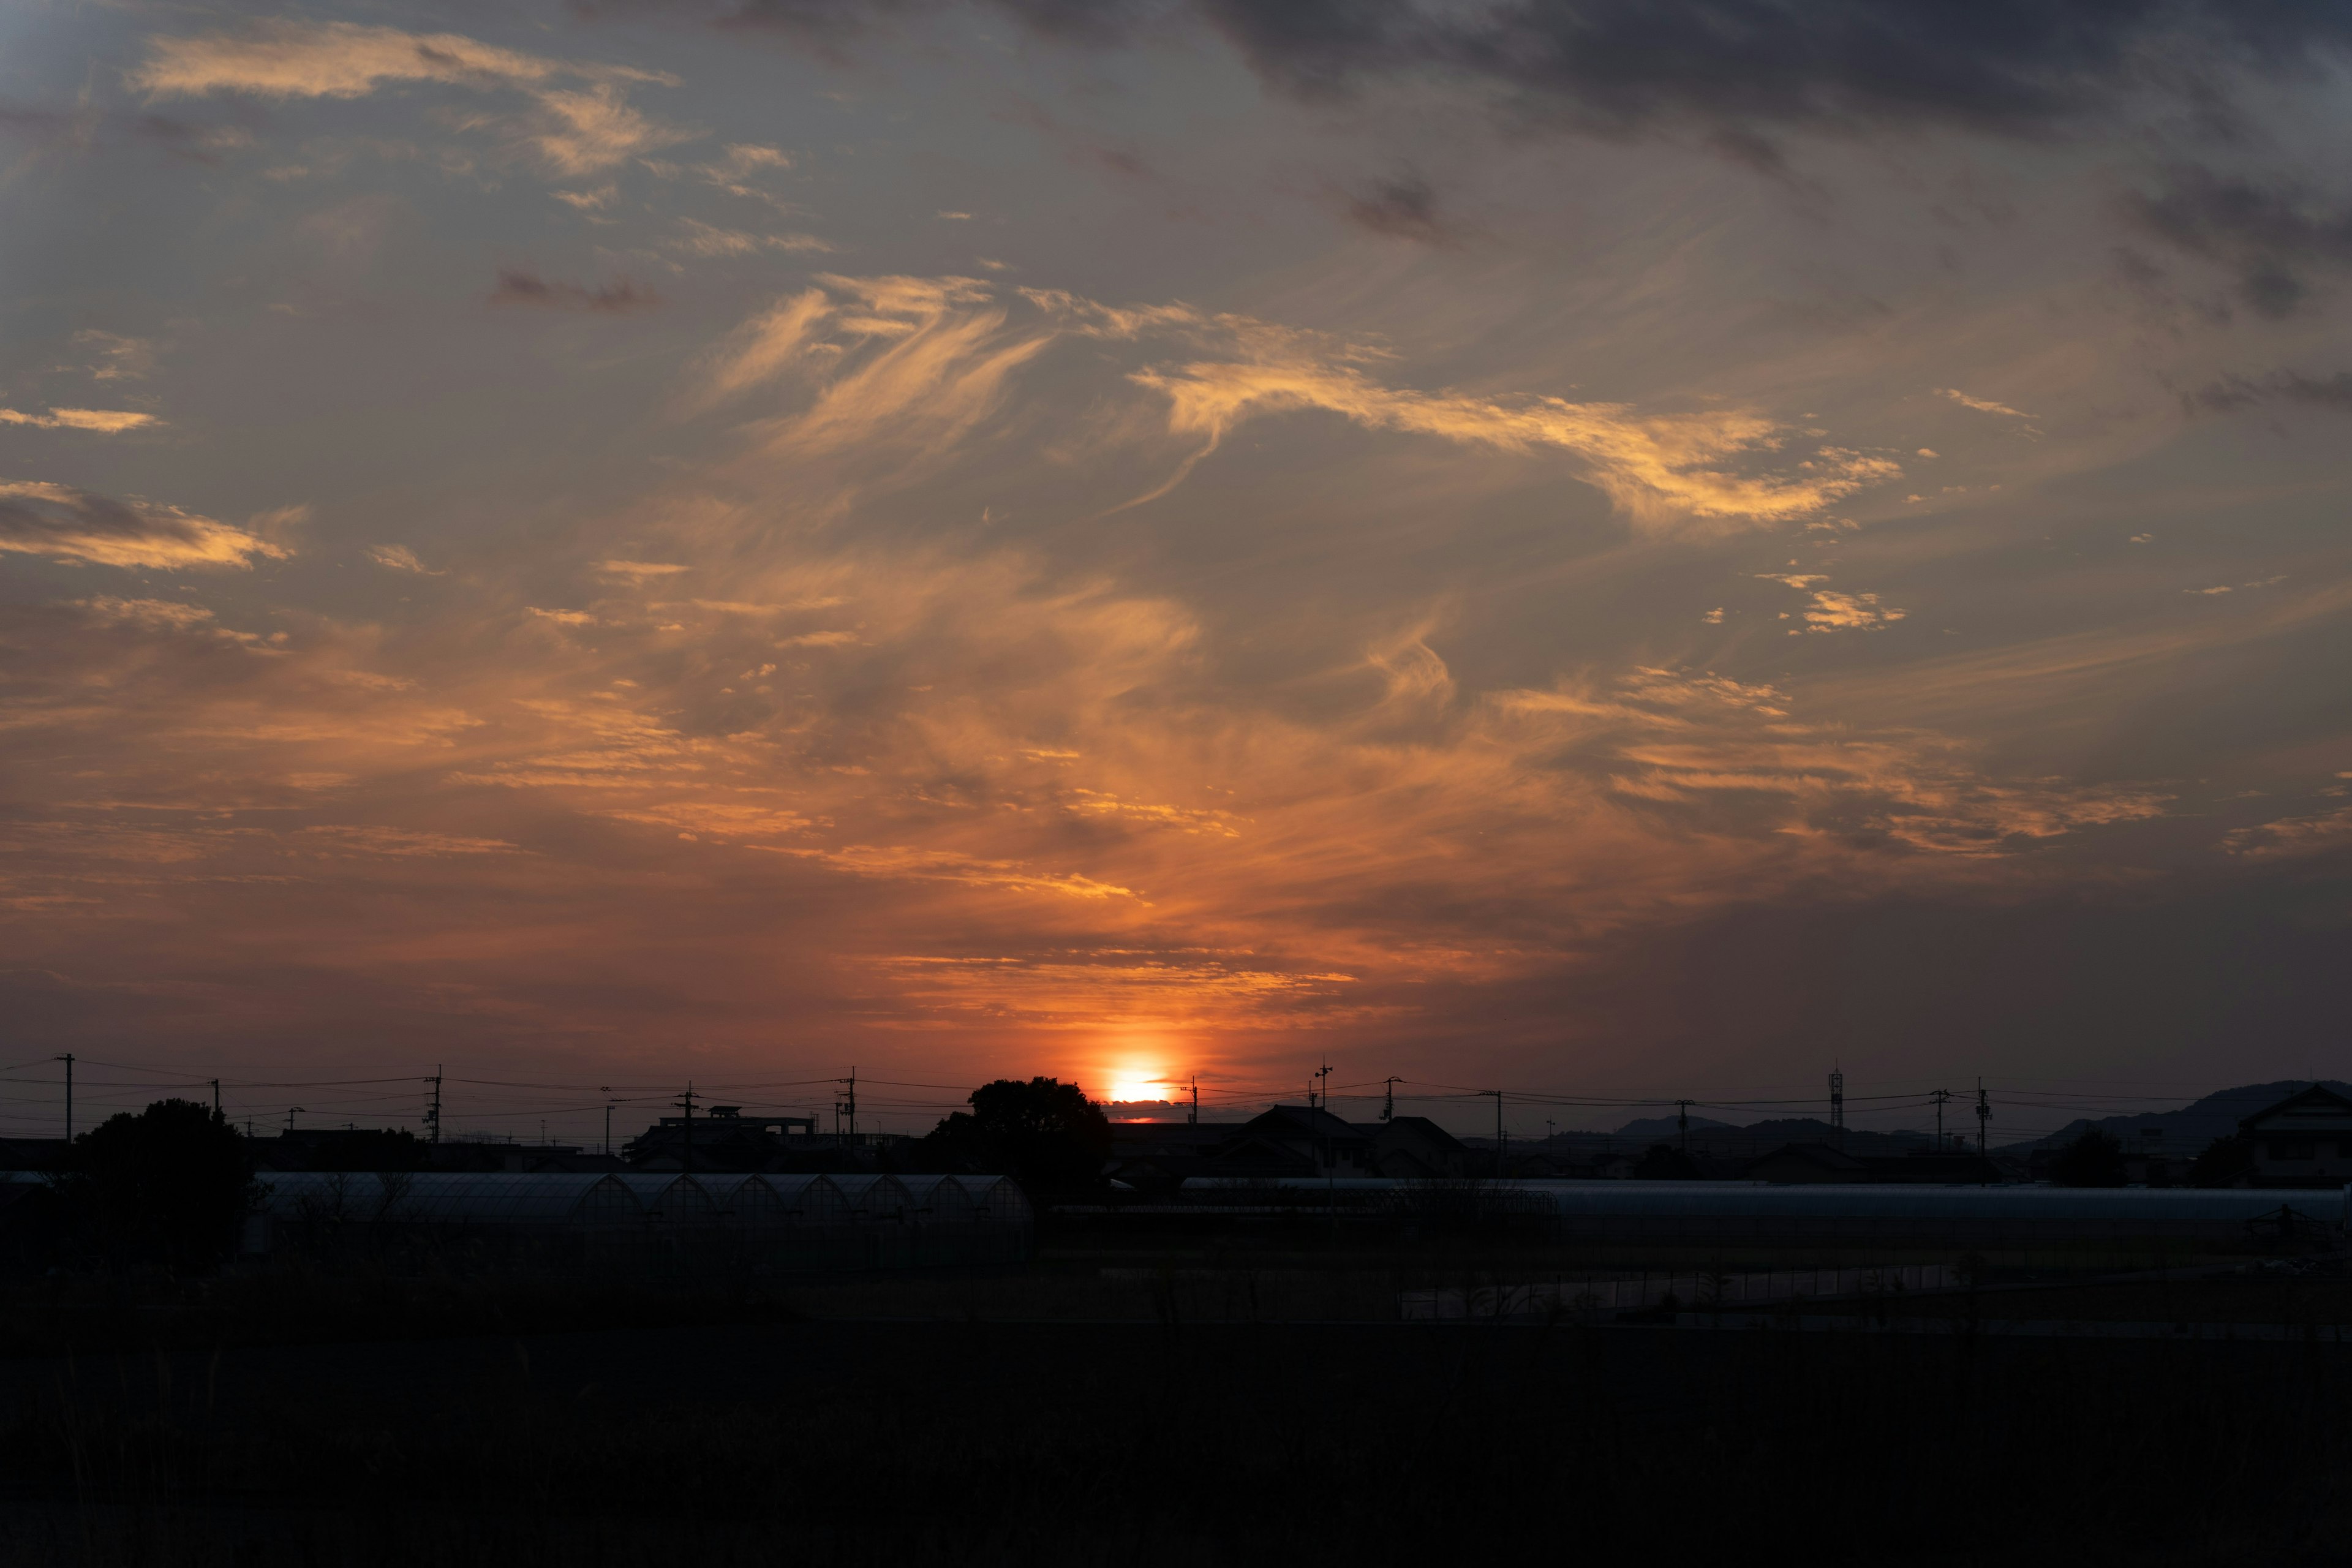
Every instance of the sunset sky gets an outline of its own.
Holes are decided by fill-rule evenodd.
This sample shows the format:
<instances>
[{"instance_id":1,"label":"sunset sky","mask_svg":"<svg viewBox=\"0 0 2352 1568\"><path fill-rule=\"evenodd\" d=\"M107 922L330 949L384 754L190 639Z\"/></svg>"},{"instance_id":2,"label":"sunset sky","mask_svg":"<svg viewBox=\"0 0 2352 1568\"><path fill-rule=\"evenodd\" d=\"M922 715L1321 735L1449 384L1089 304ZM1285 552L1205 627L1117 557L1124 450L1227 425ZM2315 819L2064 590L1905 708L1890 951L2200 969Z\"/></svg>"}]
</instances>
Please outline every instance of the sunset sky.
<instances>
[{"instance_id":1,"label":"sunset sky","mask_svg":"<svg viewBox=\"0 0 2352 1568\"><path fill-rule=\"evenodd\" d=\"M1833 1062L1856 1095L1975 1084L2158 1097L2271 1077L2339 1076L2352 982L2352 11L2275 1L1221 0L93 5L0 7L0 1133L54 1121L48 1056L77 1052L96 1110L181 1075L231 1078L237 1113L415 1121L418 1073L476 1080L452 1123L592 1133L593 1085L726 1084L752 1103L818 1103L853 1063L903 1128L989 1076L1053 1072L1136 1099L1193 1075L1216 1104L1303 1098L1307 1075L1616 1100L1814 1096ZM1515 1110L1522 1131L1643 1112ZM1427 1100L1464 1131L1491 1124L1491 1101Z\"/></svg>"}]
</instances>

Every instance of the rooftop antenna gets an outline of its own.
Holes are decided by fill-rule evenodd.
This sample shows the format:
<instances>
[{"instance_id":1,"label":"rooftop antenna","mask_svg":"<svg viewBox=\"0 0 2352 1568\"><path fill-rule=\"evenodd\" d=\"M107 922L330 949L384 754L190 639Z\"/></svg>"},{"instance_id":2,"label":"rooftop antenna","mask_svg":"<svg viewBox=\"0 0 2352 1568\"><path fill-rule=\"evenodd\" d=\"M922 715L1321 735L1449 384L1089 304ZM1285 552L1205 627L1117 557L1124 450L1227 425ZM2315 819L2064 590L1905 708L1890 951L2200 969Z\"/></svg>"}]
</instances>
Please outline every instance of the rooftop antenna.
<instances>
[{"instance_id":1,"label":"rooftop antenna","mask_svg":"<svg viewBox=\"0 0 2352 1568\"><path fill-rule=\"evenodd\" d=\"M1393 1090L1395 1084L1403 1080L1391 1075L1384 1080L1385 1091L1383 1108L1381 1118L1383 1123L1393 1120Z\"/></svg>"}]
</instances>

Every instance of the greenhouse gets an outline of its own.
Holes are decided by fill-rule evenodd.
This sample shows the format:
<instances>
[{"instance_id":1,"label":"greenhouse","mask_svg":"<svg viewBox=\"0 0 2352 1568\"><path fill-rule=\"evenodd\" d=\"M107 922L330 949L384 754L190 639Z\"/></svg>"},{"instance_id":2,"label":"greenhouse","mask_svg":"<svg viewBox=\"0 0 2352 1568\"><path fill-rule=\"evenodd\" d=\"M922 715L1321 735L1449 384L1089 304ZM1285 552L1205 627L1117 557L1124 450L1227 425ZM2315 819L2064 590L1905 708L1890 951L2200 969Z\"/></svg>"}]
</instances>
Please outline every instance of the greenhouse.
<instances>
[{"instance_id":1,"label":"greenhouse","mask_svg":"<svg viewBox=\"0 0 2352 1568\"><path fill-rule=\"evenodd\" d=\"M1512 1184L1543 1194L1566 1231L1616 1235L1945 1237L1955 1239L2162 1237L2233 1239L2269 1225L2343 1227L2347 1215L2346 1190L2059 1187L2043 1185L1811 1184L1629 1181L1625 1182L1529 1182Z\"/></svg>"},{"instance_id":2,"label":"greenhouse","mask_svg":"<svg viewBox=\"0 0 2352 1568\"><path fill-rule=\"evenodd\" d=\"M276 1223L301 1221L605 1228L632 1227L641 1223L645 1208L624 1177L609 1173L271 1173L261 1178L262 1209Z\"/></svg>"},{"instance_id":3,"label":"greenhouse","mask_svg":"<svg viewBox=\"0 0 2352 1568\"><path fill-rule=\"evenodd\" d=\"M914 1206L907 1187L896 1176L866 1174L835 1174L827 1177L844 1196L853 1223L866 1224L897 1223Z\"/></svg>"},{"instance_id":4,"label":"greenhouse","mask_svg":"<svg viewBox=\"0 0 2352 1568\"><path fill-rule=\"evenodd\" d=\"M935 1224L964 1224L976 1217L976 1205L961 1183L955 1176L910 1176L900 1179L910 1198L910 1213L922 1222Z\"/></svg>"},{"instance_id":5,"label":"greenhouse","mask_svg":"<svg viewBox=\"0 0 2352 1568\"><path fill-rule=\"evenodd\" d=\"M956 1178L973 1202L973 1219L987 1226L1028 1227L1034 1221L1034 1211L1026 1195L1015 1180L1004 1175L968 1175Z\"/></svg>"},{"instance_id":6,"label":"greenhouse","mask_svg":"<svg viewBox=\"0 0 2352 1568\"><path fill-rule=\"evenodd\" d=\"M824 1175L772 1173L745 1179L745 1188L738 1188L738 1209L746 1202L741 1195L753 1181L761 1184L769 1197L753 1201L753 1211L760 1216L758 1223L814 1227L846 1225L849 1218L848 1205L832 1179Z\"/></svg>"},{"instance_id":7,"label":"greenhouse","mask_svg":"<svg viewBox=\"0 0 2352 1568\"><path fill-rule=\"evenodd\" d=\"M611 1178L625 1185L642 1204L648 1218L656 1225L671 1226L713 1225L719 1220L719 1207L711 1193L698 1179L686 1175L664 1173L644 1174L618 1174Z\"/></svg>"},{"instance_id":8,"label":"greenhouse","mask_svg":"<svg viewBox=\"0 0 2352 1568\"><path fill-rule=\"evenodd\" d=\"M1533 1180L1423 1183L1370 1178L1284 1181L1195 1178L1181 1188L1185 1205L1223 1208L1248 1205L1429 1217L1471 1209L1546 1219L1563 1236L1730 1240L1875 1239L1980 1241L2179 1237L2211 1241L2242 1240L2269 1229L2343 1229L2352 1215L2352 1189L2068 1187L2036 1184L1780 1184L1739 1181Z\"/></svg>"},{"instance_id":9,"label":"greenhouse","mask_svg":"<svg viewBox=\"0 0 2352 1568\"><path fill-rule=\"evenodd\" d=\"M1005 1178L842 1174L269 1173L257 1183L258 1203L243 1250L435 1256L444 1260L553 1263L595 1270L825 1270L1019 1260L1031 1246L1032 1210L1017 1185Z\"/></svg>"}]
</instances>

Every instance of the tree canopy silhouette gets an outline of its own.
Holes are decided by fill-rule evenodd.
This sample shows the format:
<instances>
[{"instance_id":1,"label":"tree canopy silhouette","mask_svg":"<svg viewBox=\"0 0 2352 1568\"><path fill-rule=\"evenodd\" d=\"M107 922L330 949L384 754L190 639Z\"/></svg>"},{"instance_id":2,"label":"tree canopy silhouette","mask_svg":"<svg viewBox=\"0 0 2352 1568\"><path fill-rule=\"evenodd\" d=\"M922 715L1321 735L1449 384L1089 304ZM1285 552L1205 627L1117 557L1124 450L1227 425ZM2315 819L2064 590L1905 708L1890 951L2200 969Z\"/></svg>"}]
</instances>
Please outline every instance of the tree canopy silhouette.
<instances>
[{"instance_id":1,"label":"tree canopy silhouette","mask_svg":"<svg viewBox=\"0 0 2352 1568\"><path fill-rule=\"evenodd\" d=\"M1688 1152L1664 1143L1657 1143L1649 1148L1635 1165L1633 1175L1639 1179L1687 1180L1700 1177L1699 1166Z\"/></svg>"},{"instance_id":2,"label":"tree canopy silhouette","mask_svg":"<svg viewBox=\"0 0 2352 1568\"><path fill-rule=\"evenodd\" d=\"M2064 1147L2051 1166L2051 1177L2059 1184L2076 1187L2113 1187L2126 1185L2126 1171L2120 1141L2095 1128L2088 1128Z\"/></svg>"},{"instance_id":3,"label":"tree canopy silhouette","mask_svg":"<svg viewBox=\"0 0 2352 1568\"><path fill-rule=\"evenodd\" d=\"M971 1110L950 1113L925 1140L926 1154L965 1170L1012 1175L1027 1186L1047 1193L1085 1191L1102 1184L1101 1168L1110 1151L1110 1129L1103 1111L1077 1086L1043 1076L1025 1080L998 1079L975 1089L968 1098Z\"/></svg>"},{"instance_id":4,"label":"tree canopy silhouette","mask_svg":"<svg viewBox=\"0 0 2352 1568\"><path fill-rule=\"evenodd\" d=\"M215 1264L235 1247L248 1203L252 1171L244 1139L209 1107L174 1098L152 1103L140 1113L119 1113L75 1140L68 1153L62 1184L76 1227L97 1250L113 1259L160 1262L186 1268Z\"/></svg>"},{"instance_id":5,"label":"tree canopy silhouette","mask_svg":"<svg viewBox=\"0 0 2352 1568\"><path fill-rule=\"evenodd\" d=\"M2242 1134L2228 1134L2214 1139L2196 1157L2191 1169L2191 1181L2199 1186L2224 1186L2232 1184L2253 1171L2255 1152L2253 1140Z\"/></svg>"}]
</instances>

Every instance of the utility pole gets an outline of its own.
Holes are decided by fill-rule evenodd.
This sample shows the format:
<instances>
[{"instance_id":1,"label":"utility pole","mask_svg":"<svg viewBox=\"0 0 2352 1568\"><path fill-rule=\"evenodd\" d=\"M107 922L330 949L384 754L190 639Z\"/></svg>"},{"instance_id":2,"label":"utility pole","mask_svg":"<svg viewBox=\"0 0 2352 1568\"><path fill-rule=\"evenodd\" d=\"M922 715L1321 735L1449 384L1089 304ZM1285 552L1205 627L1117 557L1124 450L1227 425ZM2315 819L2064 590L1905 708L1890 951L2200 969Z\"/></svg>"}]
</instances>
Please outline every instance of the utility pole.
<instances>
[{"instance_id":1,"label":"utility pole","mask_svg":"<svg viewBox=\"0 0 2352 1568\"><path fill-rule=\"evenodd\" d=\"M430 1105L425 1119L429 1126L428 1142L437 1144L440 1140L442 1118L442 1097L443 1069L437 1063L436 1074L426 1080L432 1085L432 1096Z\"/></svg>"},{"instance_id":2,"label":"utility pole","mask_svg":"<svg viewBox=\"0 0 2352 1568\"><path fill-rule=\"evenodd\" d=\"M1844 1076L1840 1068L1834 1068L1828 1078L1831 1108L1830 1123L1836 1144L1843 1148L1845 1130L1844 1101Z\"/></svg>"},{"instance_id":3,"label":"utility pole","mask_svg":"<svg viewBox=\"0 0 2352 1568\"><path fill-rule=\"evenodd\" d=\"M1496 1174L1498 1181L1505 1173L1506 1134L1504 1129L1504 1090L1496 1089L1478 1092L1492 1096L1496 1101Z\"/></svg>"},{"instance_id":4,"label":"utility pole","mask_svg":"<svg viewBox=\"0 0 2352 1568\"><path fill-rule=\"evenodd\" d=\"M845 1093L837 1093L835 1110L836 1136L841 1132L843 1117L846 1115L848 1134L854 1141L857 1131L856 1124L856 1068L853 1064L847 1079L835 1081L846 1084Z\"/></svg>"},{"instance_id":5,"label":"utility pole","mask_svg":"<svg viewBox=\"0 0 2352 1568\"><path fill-rule=\"evenodd\" d=\"M1393 1120L1393 1093L1394 1084L1403 1080L1391 1075L1384 1080L1385 1092L1383 1108L1381 1118L1383 1123Z\"/></svg>"},{"instance_id":6,"label":"utility pole","mask_svg":"<svg viewBox=\"0 0 2352 1568\"><path fill-rule=\"evenodd\" d=\"M59 1058L65 1063L65 1121L66 1138L69 1144L74 1136L73 1095L73 1068L74 1058L71 1053L66 1053Z\"/></svg>"},{"instance_id":7,"label":"utility pole","mask_svg":"<svg viewBox=\"0 0 2352 1568\"><path fill-rule=\"evenodd\" d=\"M1937 1121L1936 1145L1938 1152L1942 1152L1944 1131L1944 1107L1952 1097L1951 1090L1939 1089L1930 1092L1930 1097L1935 1105Z\"/></svg>"},{"instance_id":8,"label":"utility pole","mask_svg":"<svg viewBox=\"0 0 2352 1568\"><path fill-rule=\"evenodd\" d=\"M692 1173L691 1121L695 1095L689 1079L684 1094L677 1102L683 1109L683 1168L686 1173Z\"/></svg>"},{"instance_id":9,"label":"utility pole","mask_svg":"<svg viewBox=\"0 0 2352 1568\"><path fill-rule=\"evenodd\" d=\"M1198 1124L1199 1095L1196 1074L1192 1076L1191 1086L1191 1103L1188 1114L1188 1124Z\"/></svg>"},{"instance_id":10,"label":"utility pole","mask_svg":"<svg viewBox=\"0 0 2352 1568\"><path fill-rule=\"evenodd\" d=\"M287 1132L289 1136L295 1128L295 1118L297 1114L306 1109L299 1106L289 1106L287 1112Z\"/></svg>"},{"instance_id":11,"label":"utility pole","mask_svg":"<svg viewBox=\"0 0 2352 1568\"><path fill-rule=\"evenodd\" d=\"M600 1086L600 1091L607 1094L608 1098L604 1111L604 1136L601 1151L608 1157L611 1152L611 1121L614 1102L610 1098L610 1086Z\"/></svg>"},{"instance_id":12,"label":"utility pole","mask_svg":"<svg viewBox=\"0 0 2352 1568\"><path fill-rule=\"evenodd\" d=\"M1328 1110L1328 1079L1331 1069L1327 1058L1315 1077L1321 1080L1321 1102L1324 1109Z\"/></svg>"},{"instance_id":13,"label":"utility pole","mask_svg":"<svg viewBox=\"0 0 2352 1568\"><path fill-rule=\"evenodd\" d=\"M1979 1155L1982 1157L1986 1154L1987 1131L1990 1111L1982 1079L1980 1076L1975 1111L1979 1123Z\"/></svg>"},{"instance_id":14,"label":"utility pole","mask_svg":"<svg viewBox=\"0 0 2352 1568\"><path fill-rule=\"evenodd\" d=\"M216 1121L222 1120L220 1080L214 1079L210 1082L213 1092L214 1109Z\"/></svg>"},{"instance_id":15,"label":"utility pole","mask_svg":"<svg viewBox=\"0 0 2352 1568\"><path fill-rule=\"evenodd\" d=\"M1682 1152L1687 1154L1689 1121L1687 1109L1695 1102L1687 1098L1675 1100L1678 1110L1677 1121Z\"/></svg>"}]
</instances>

